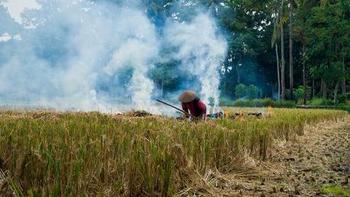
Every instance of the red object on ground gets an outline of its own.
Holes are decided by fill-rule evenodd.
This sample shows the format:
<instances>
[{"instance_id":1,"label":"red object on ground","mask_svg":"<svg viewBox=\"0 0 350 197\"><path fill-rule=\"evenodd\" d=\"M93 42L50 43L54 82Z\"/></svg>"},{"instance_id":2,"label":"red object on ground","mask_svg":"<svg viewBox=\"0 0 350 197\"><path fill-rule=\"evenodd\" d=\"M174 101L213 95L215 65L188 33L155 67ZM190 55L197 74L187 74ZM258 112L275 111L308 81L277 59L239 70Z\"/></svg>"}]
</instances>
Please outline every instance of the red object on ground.
<instances>
[{"instance_id":1,"label":"red object on ground","mask_svg":"<svg viewBox=\"0 0 350 197\"><path fill-rule=\"evenodd\" d=\"M201 101L196 99L196 100L193 101L188 103L182 103L182 107L185 112L189 113L193 116L195 117L206 116L206 105Z\"/></svg>"}]
</instances>

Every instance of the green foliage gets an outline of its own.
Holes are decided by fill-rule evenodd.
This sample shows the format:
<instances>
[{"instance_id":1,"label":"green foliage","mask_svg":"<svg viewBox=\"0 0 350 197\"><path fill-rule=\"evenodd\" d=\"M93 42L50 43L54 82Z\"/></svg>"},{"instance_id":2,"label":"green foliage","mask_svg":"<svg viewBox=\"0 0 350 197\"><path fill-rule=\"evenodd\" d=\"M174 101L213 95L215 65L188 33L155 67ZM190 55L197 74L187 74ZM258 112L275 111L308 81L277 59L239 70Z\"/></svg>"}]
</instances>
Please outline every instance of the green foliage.
<instances>
[{"instance_id":1,"label":"green foliage","mask_svg":"<svg viewBox=\"0 0 350 197\"><path fill-rule=\"evenodd\" d=\"M155 83L158 87L159 89L164 90L174 90L180 82L181 73L178 73L180 72L176 70L176 62L168 62L170 63L159 64L156 66L148 73L150 77Z\"/></svg>"},{"instance_id":2,"label":"green foliage","mask_svg":"<svg viewBox=\"0 0 350 197\"><path fill-rule=\"evenodd\" d=\"M261 95L261 90L254 85L251 85L247 86L243 84L238 84L235 88L235 94L236 98L240 98L255 99L260 97Z\"/></svg>"},{"instance_id":3,"label":"green foliage","mask_svg":"<svg viewBox=\"0 0 350 197\"><path fill-rule=\"evenodd\" d=\"M242 98L246 96L246 91L247 87L243 84L238 84L235 88L235 96L238 98Z\"/></svg>"},{"instance_id":4,"label":"green foliage","mask_svg":"<svg viewBox=\"0 0 350 197\"><path fill-rule=\"evenodd\" d=\"M322 193L329 195L332 195L346 197L350 197L350 188L345 188L341 186L337 185L324 185L322 188Z\"/></svg>"},{"instance_id":5,"label":"green foliage","mask_svg":"<svg viewBox=\"0 0 350 197\"><path fill-rule=\"evenodd\" d=\"M345 93L347 94L343 94L339 96L338 97L338 103L341 104L345 104L349 102L350 100L350 93Z\"/></svg>"},{"instance_id":6,"label":"green foliage","mask_svg":"<svg viewBox=\"0 0 350 197\"><path fill-rule=\"evenodd\" d=\"M335 104L332 102L334 101L328 100L330 99L318 98L314 98L309 101L308 102L309 105L318 106L322 106L326 105L327 106Z\"/></svg>"},{"instance_id":7,"label":"green foliage","mask_svg":"<svg viewBox=\"0 0 350 197\"><path fill-rule=\"evenodd\" d=\"M260 97L260 91L257 87L253 85L249 85L247 88L247 94L246 92L248 99L255 99Z\"/></svg>"},{"instance_id":8,"label":"green foliage","mask_svg":"<svg viewBox=\"0 0 350 197\"><path fill-rule=\"evenodd\" d=\"M346 99L349 100L350 100L350 92L345 94L346 95Z\"/></svg>"},{"instance_id":9,"label":"green foliage","mask_svg":"<svg viewBox=\"0 0 350 197\"><path fill-rule=\"evenodd\" d=\"M347 102L348 98L347 99L347 94L343 94L339 96L338 96L337 100L338 99L337 103L344 104Z\"/></svg>"},{"instance_id":10,"label":"green foliage","mask_svg":"<svg viewBox=\"0 0 350 197\"><path fill-rule=\"evenodd\" d=\"M291 108L296 106L294 102L295 101L280 100L282 101L275 101L269 98L263 98L265 99L260 99L246 100L242 99L236 100L233 104L233 106L240 107L276 107L280 108L283 107L287 108Z\"/></svg>"},{"instance_id":11,"label":"green foliage","mask_svg":"<svg viewBox=\"0 0 350 197\"><path fill-rule=\"evenodd\" d=\"M293 1L293 39L296 44L294 46L294 61L301 65L304 61L306 65L306 81L310 76L316 81L317 92L322 78L330 92L341 80L345 79L349 80L350 52L350 3L346 0L324 1L320 3L317 1L298 1ZM286 30L289 22L288 11L288 1L285 1L284 7L281 7L281 1L263 1L259 2L250 0L245 1L237 0L230 0L229 5L237 9L238 15L230 25L236 34L235 42L229 42L233 52L234 65L244 61L247 56L253 56L258 58L258 62L263 64L257 64L259 70L265 70L265 75L271 70L276 70L272 65L276 65L275 59L275 55L271 50L271 43L266 43L256 37L260 36L264 39L272 41L272 46L279 44L280 34L280 27L284 26ZM260 23L255 19L262 19L274 25L267 26L261 25L262 32L254 31L251 25L257 25ZM302 71L296 64L295 73L295 81L302 82ZM276 71L268 74L273 76L273 83L276 84ZM257 45L263 44L262 49L269 52L265 55ZM241 48L240 43L247 45L245 52ZM297 97L301 98L302 89L297 89L298 93ZM245 83L246 76L239 77L241 82ZM253 15L249 10L254 10L261 13ZM251 38L255 39L254 43L251 43ZM266 8L261 7L262 3ZM295 84L296 87L301 84ZM270 65L266 63L270 62Z\"/></svg>"},{"instance_id":12,"label":"green foliage","mask_svg":"<svg viewBox=\"0 0 350 197\"><path fill-rule=\"evenodd\" d=\"M220 106L234 106L234 102L236 102L232 99L227 97L221 97L220 100Z\"/></svg>"},{"instance_id":13,"label":"green foliage","mask_svg":"<svg viewBox=\"0 0 350 197\"><path fill-rule=\"evenodd\" d=\"M296 103L294 101L284 100L279 100L281 101L276 101L272 107L287 108L294 108L296 107Z\"/></svg>"},{"instance_id":14,"label":"green foliage","mask_svg":"<svg viewBox=\"0 0 350 197\"><path fill-rule=\"evenodd\" d=\"M335 108L335 109L342 110L346 111L350 113L350 103L345 103L347 104L340 103L342 104L338 104Z\"/></svg>"},{"instance_id":15,"label":"green foliage","mask_svg":"<svg viewBox=\"0 0 350 197\"><path fill-rule=\"evenodd\" d=\"M338 1L328 2L322 5L312 7L308 15L309 15L306 21L305 29L305 33L307 41L307 60L311 66L310 71L313 77L317 79L323 79L329 85L333 85L345 77L346 72L344 72L343 67L344 61L350 56L344 51L348 51L350 44L350 39L349 4L344 2L343 0L336 0Z\"/></svg>"},{"instance_id":16,"label":"green foliage","mask_svg":"<svg viewBox=\"0 0 350 197\"><path fill-rule=\"evenodd\" d=\"M301 85L299 86L294 91L294 97L298 100L300 100L304 98L305 88L305 87ZM311 89L308 85L306 88L306 92L307 98L309 98L311 93Z\"/></svg>"}]
</instances>

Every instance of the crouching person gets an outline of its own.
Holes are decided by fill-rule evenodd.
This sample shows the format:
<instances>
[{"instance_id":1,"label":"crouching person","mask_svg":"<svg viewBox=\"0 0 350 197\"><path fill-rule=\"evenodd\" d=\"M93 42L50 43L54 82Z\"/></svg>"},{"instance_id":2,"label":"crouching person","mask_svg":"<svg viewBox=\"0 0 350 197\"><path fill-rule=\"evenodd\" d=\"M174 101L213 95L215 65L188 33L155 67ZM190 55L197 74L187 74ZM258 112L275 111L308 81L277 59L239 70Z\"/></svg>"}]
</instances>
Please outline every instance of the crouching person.
<instances>
[{"instance_id":1,"label":"crouching person","mask_svg":"<svg viewBox=\"0 0 350 197\"><path fill-rule=\"evenodd\" d=\"M179 100L180 101L182 105L182 109L187 113L188 113L192 121L193 120L206 120L206 106L197 96L193 91L186 91L180 95Z\"/></svg>"}]
</instances>

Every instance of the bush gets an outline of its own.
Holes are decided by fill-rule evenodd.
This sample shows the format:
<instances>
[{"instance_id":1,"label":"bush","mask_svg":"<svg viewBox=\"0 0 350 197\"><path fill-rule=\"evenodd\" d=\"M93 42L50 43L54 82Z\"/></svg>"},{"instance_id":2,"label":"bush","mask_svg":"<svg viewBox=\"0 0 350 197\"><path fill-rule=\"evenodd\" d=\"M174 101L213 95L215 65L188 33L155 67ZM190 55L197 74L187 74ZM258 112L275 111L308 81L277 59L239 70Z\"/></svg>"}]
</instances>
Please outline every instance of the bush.
<instances>
[{"instance_id":1,"label":"bush","mask_svg":"<svg viewBox=\"0 0 350 197\"><path fill-rule=\"evenodd\" d=\"M296 107L296 105L294 101L284 100L279 100L281 101L277 101L275 102L273 107L279 107L283 108L281 107L288 108L292 108Z\"/></svg>"},{"instance_id":2,"label":"bush","mask_svg":"<svg viewBox=\"0 0 350 197\"><path fill-rule=\"evenodd\" d=\"M304 86L300 85L299 87L294 90L294 97L298 100L300 100L304 98L305 89ZM307 98L309 98L311 93L311 88L307 86L306 89Z\"/></svg>"},{"instance_id":3,"label":"bush","mask_svg":"<svg viewBox=\"0 0 350 197\"><path fill-rule=\"evenodd\" d=\"M339 95L339 96L337 100L338 103L345 103L350 100L350 93L345 93L347 94L343 94Z\"/></svg>"},{"instance_id":4,"label":"bush","mask_svg":"<svg viewBox=\"0 0 350 197\"><path fill-rule=\"evenodd\" d=\"M333 105L334 103L330 100L322 98L315 98L311 99L308 103L309 105L318 106Z\"/></svg>"},{"instance_id":5,"label":"bush","mask_svg":"<svg viewBox=\"0 0 350 197\"><path fill-rule=\"evenodd\" d=\"M247 87L243 84L238 84L235 88L235 94L236 98L242 98L246 96L246 91Z\"/></svg>"},{"instance_id":6,"label":"bush","mask_svg":"<svg viewBox=\"0 0 350 197\"><path fill-rule=\"evenodd\" d=\"M255 99L254 101L257 106L262 107L274 106L275 101L271 100L273 99L267 98L263 98L265 99Z\"/></svg>"},{"instance_id":7,"label":"bush","mask_svg":"<svg viewBox=\"0 0 350 197\"><path fill-rule=\"evenodd\" d=\"M254 99L259 98L261 94L261 90L256 86L255 85L251 85L247 86L243 84L238 84L235 88L235 94L236 98L240 98L239 99L243 98Z\"/></svg>"},{"instance_id":8,"label":"bush","mask_svg":"<svg viewBox=\"0 0 350 197\"><path fill-rule=\"evenodd\" d=\"M295 101L275 101L269 98L263 98L265 99L261 99L245 100L241 99L237 100L234 102L234 106L239 107L270 107L268 106L274 107L278 107L282 108L283 107L287 108L291 108L296 106L294 102Z\"/></svg>"},{"instance_id":9,"label":"bush","mask_svg":"<svg viewBox=\"0 0 350 197\"><path fill-rule=\"evenodd\" d=\"M253 104L251 100L249 100L239 99L235 101L233 105L233 106L240 107L253 107Z\"/></svg>"},{"instance_id":10,"label":"bush","mask_svg":"<svg viewBox=\"0 0 350 197\"><path fill-rule=\"evenodd\" d=\"M347 95L345 94L340 95L337 99L337 103L342 103L340 104L345 103L346 103L348 98L347 99Z\"/></svg>"},{"instance_id":11,"label":"bush","mask_svg":"<svg viewBox=\"0 0 350 197\"><path fill-rule=\"evenodd\" d=\"M348 104L341 104L337 105L336 109L344 110L349 112L350 114L350 105Z\"/></svg>"},{"instance_id":12,"label":"bush","mask_svg":"<svg viewBox=\"0 0 350 197\"><path fill-rule=\"evenodd\" d=\"M235 102L230 98L226 97L222 97L221 99L220 97L220 106L233 106Z\"/></svg>"},{"instance_id":13,"label":"bush","mask_svg":"<svg viewBox=\"0 0 350 197\"><path fill-rule=\"evenodd\" d=\"M246 91L246 92L248 99L254 99L259 98L260 90L254 85L249 85Z\"/></svg>"}]
</instances>

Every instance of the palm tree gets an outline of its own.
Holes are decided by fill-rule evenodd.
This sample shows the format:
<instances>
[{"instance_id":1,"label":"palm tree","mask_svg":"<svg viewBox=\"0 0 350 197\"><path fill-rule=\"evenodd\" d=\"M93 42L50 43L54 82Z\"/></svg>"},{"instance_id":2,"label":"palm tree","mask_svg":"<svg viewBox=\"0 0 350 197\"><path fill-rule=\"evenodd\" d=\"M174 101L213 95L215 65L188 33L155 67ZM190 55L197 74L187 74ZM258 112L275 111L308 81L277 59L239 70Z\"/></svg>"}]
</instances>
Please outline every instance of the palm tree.
<instances>
[{"instance_id":1,"label":"palm tree","mask_svg":"<svg viewBox=\"0 0 350 197\"><path fill-rule=\"evenodd\" d=\"M271 46L273 49L273 47L275 48L276 62L277 79L278 95L277 99L280 100L281 92L281 87L280 70L280 65L279 52L278 45L277 41L280 36L279 31L278 32L279 27L278 23L279 19L278 12L277 12L273 14L275 14L274 23L274 28L271 42Z\"/></svg>"},{"instance_id":2,"label":"palm tree","mask_svg":"<svg viewBox=\"0 0 350 197\"><path fill-rule=\"evenodd\" d=\"M286 92L285 89L285 55L284 48L285 50L284 39L284 24L286 23L287 19L287 18L284 14L284 0L281 0L281 4L279 4L279 1L275 1L276 5L275 22L274 29L272 39L272 46L273 46L277 49L276 52L276 58L280 59L279 58L278 51L278 46L277 42L279 38L280 41L281 61L277 60L277 73L279 90L279 95L281 99L285 99Z\"/></svg>"},{"instance_id":3,"label":"palm tree","mask_svg":"<svg viewBox=\"0 0 350 197\"><path fill-rule=\"evenodd\" d=\"M281 99L284 100L285 98L286 93L285 90L285 55L284 48L285 50L284 41L284 25L283 20L281 20L280 29L281 35L280 33L281 50ZM283 16L283 14L284 0L280 0L282 1L281 6L281 16Z\"/></svg>"},{"instance_id":4,"label":"palm tree","mask_svg":"<svg viewBox=\"0 0 350 197\"><path fill-rule=\"evenodd\" d=\"M290 99L293 99L294 78L293 75L294 70L293 65L293 19L292 21L293 12L294 0L289 0L289 69L290 87Z\"/></svg>"}]
</instances>

